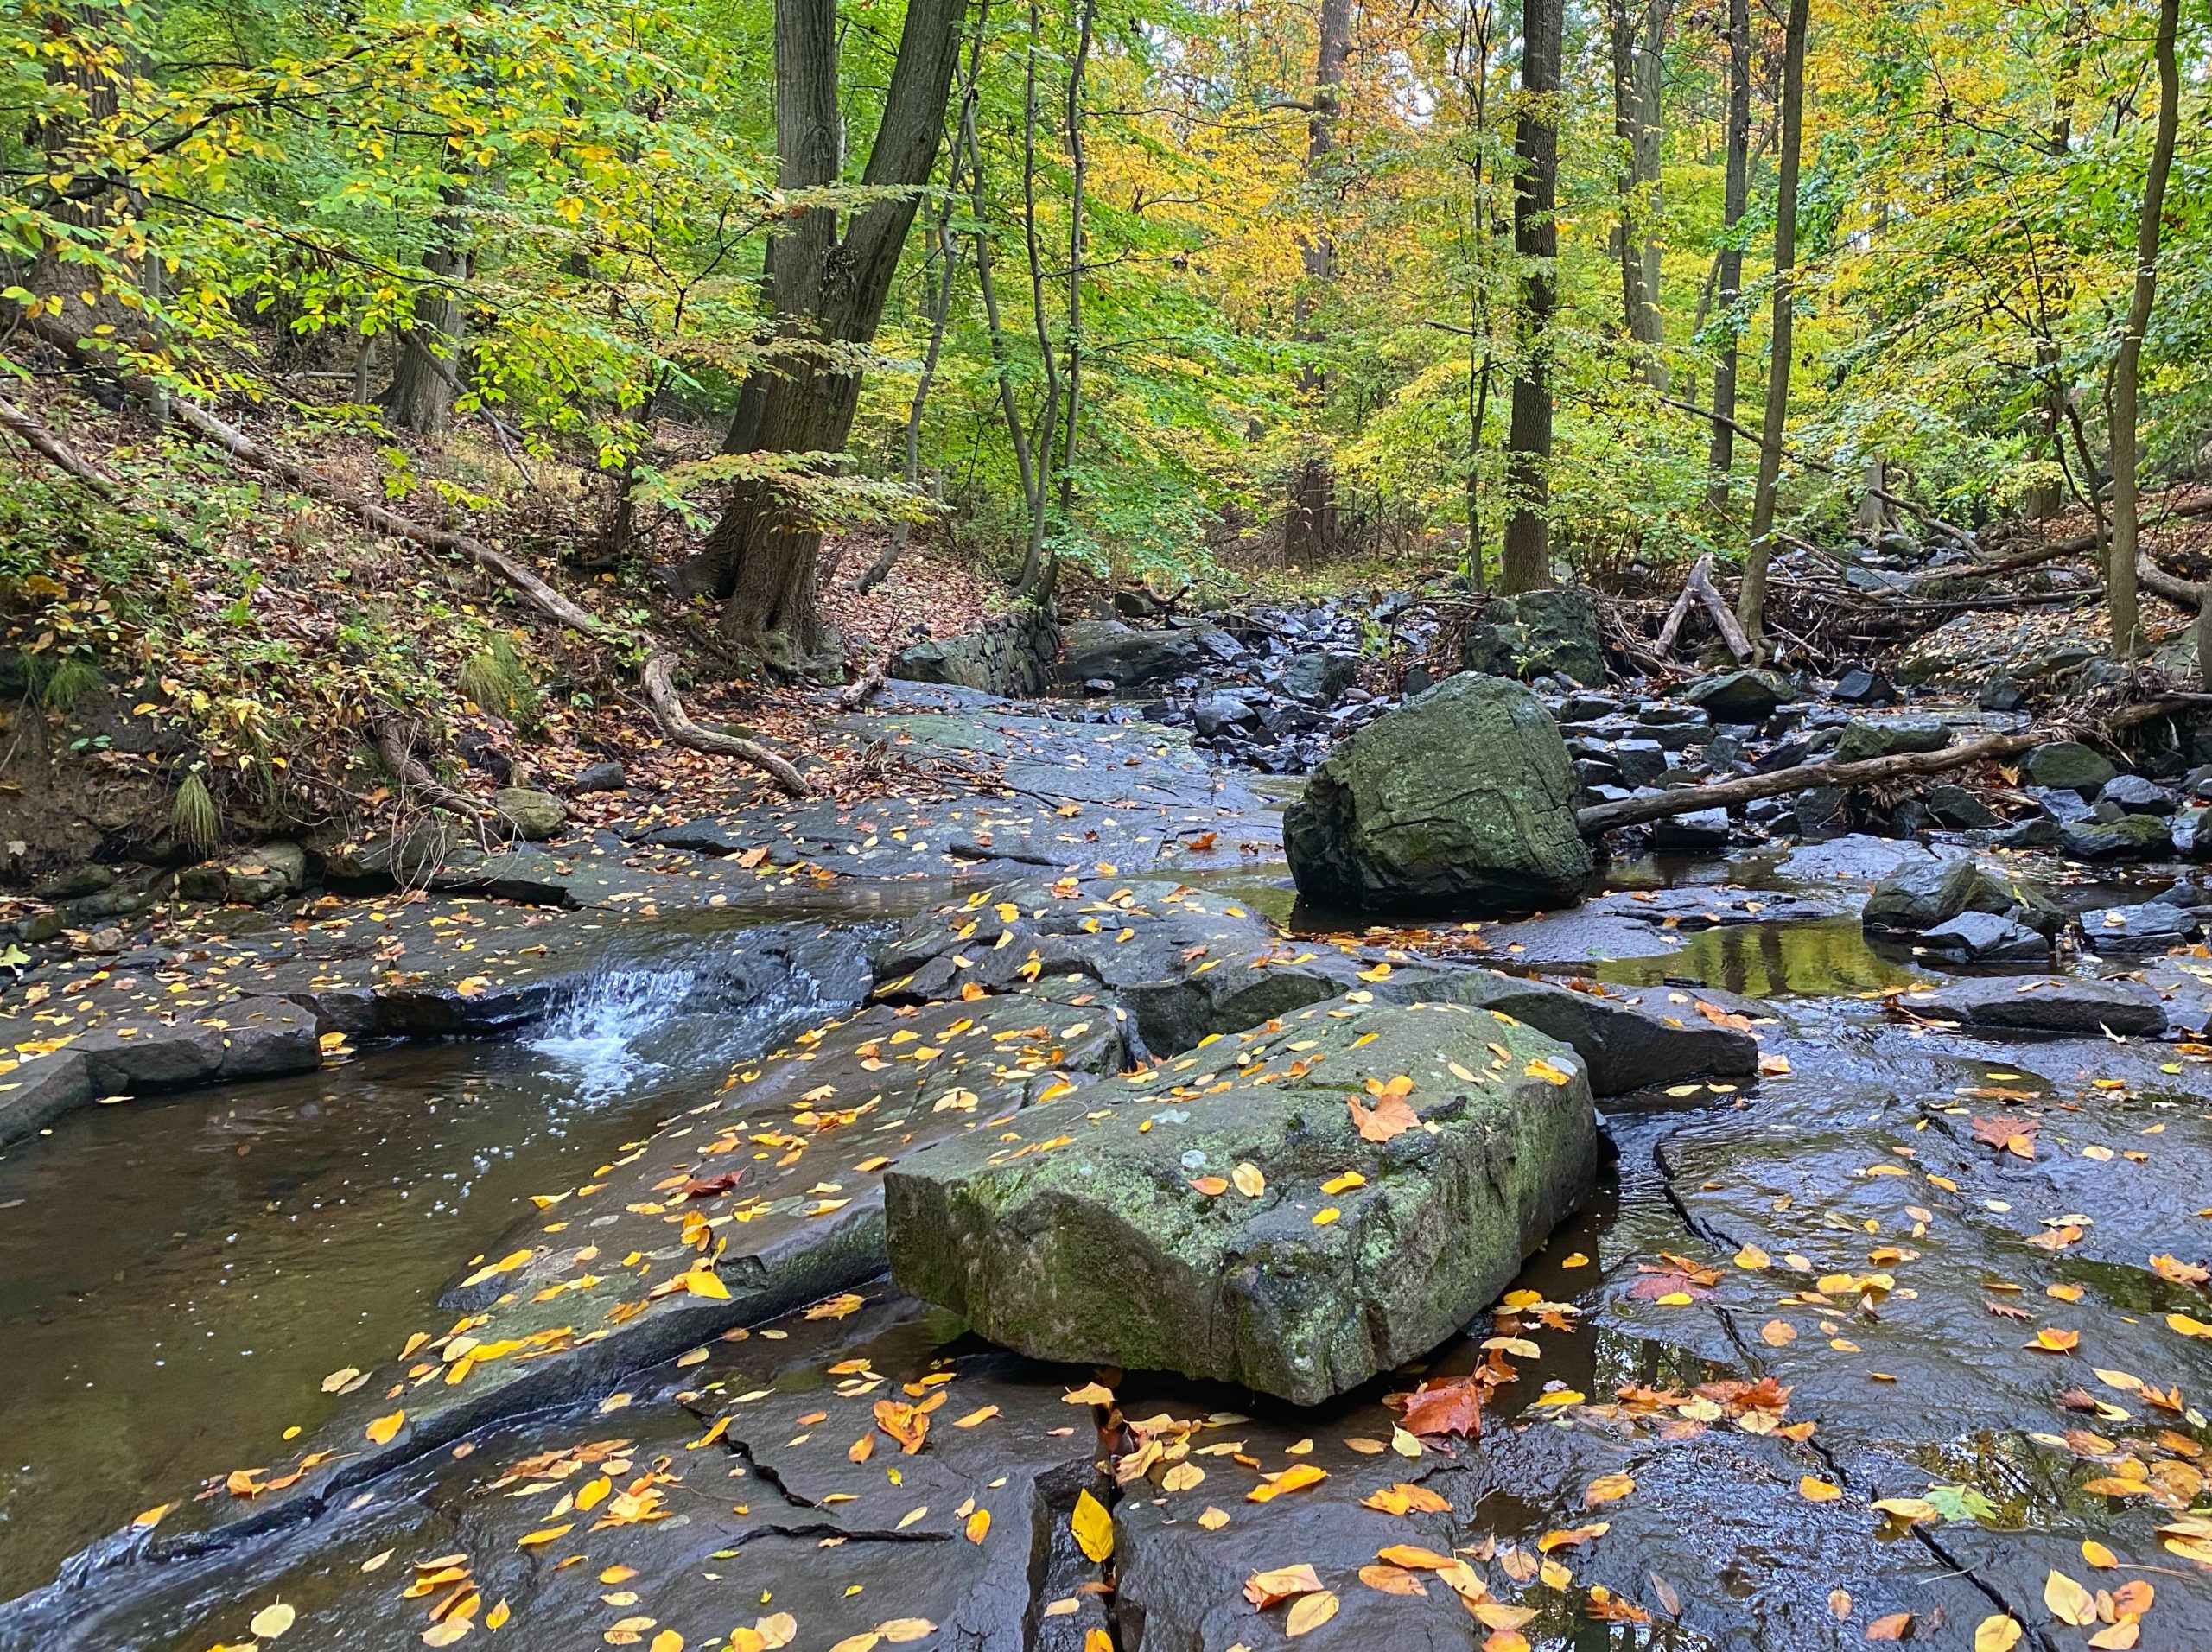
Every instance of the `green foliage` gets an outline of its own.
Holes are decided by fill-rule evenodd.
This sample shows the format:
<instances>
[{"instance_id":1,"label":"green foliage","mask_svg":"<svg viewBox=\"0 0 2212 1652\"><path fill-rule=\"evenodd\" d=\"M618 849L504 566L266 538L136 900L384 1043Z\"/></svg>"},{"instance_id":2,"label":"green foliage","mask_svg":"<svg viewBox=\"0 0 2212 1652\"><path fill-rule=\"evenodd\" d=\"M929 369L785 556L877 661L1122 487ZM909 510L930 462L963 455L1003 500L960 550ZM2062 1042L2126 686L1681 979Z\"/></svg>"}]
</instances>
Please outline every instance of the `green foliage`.
<instances>
[{"instance_id":1,"label":"green foliage","mask_svg":"<svg viewBox=\"0 0 2212 1652\"><path fill-rule=\"evenodd\" d=\"M172 798L169 829L179 843L202 855L212 852L221 841L221 818L213 797L198 766L187 772Z\"/></svg>"},{"instance_id":2,"label":"green foliage","mask_svg":"<svg viewBox=\"0 0 2212 1652\"><path fill-rule=\"evenodd\" d=\"M476 706L523 727L533 726L538 720L542 699L537 685L509 634L494 633L484 649L469 656L461 665L455 685Z\"/></svg>"}]
</instances>

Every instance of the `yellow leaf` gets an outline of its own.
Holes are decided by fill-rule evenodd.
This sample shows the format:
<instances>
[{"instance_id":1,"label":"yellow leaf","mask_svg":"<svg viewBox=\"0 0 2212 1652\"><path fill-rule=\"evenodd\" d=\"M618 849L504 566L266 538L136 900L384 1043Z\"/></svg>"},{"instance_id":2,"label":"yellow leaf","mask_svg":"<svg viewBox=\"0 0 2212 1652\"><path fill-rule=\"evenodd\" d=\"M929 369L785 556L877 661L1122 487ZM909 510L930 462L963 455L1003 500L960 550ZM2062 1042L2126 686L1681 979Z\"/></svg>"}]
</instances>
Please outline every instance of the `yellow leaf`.
<instances>
[{"instance_id":1,"label":"yellow leaf","mask_svg":"<svg viewBox=\"0 0 2212 1652\"><path fill-rule=\"evenodd\" d=\"M511 1619L512 1612L508 1602L502 1598L487 1613L484 1621L486 1630L496 1630L503 1627Z\"/></svg>"},{"instance_id":2,"label":"yellow leaf","mask_svg":"<svg viewBox=\"0 0 2212 1652\"><path fill-rule=\"evenodd\" d=\"M1086 1630L1084 1645L1084 1652L1115 1652L1113 1638L1103 1629L1094 1626Z\"/></svg>"},{"instance_id":3,"label":"yellow leaf","mask_svg":"<svg viewBox=\"0 0 2212 1652\"><path fill-rule=\"evenodd\" d=\"M433 1625L424 1631L421 1638L424 1645L440 1649L455 1643L470 1632L473 1620L466 1617L455 1615Z\"/></svg>"},{"instance_id":4,"label":"yellow leaf","mask_svg":"<svg viewBox=\"0 0 2212 1652\"><path fill-rule=\"evenodd\" d=\"M2009 1616L1999 1614L1986 1617L1975 1630L1973 1644L1974 1652L2009 1652L2018 1644L2022 1635L2021 1624Z\"/></svg>"},{"instance_id":5,"label":"yellow leaf","mask_svg":"<svg viewBox=\"0 0 2212 1652\"><path fill-rule=\"evenodd\" d=\"M723 1300L730 1299L730 1293L727 1287L709 1268L694 1268L683 1276L683 1287L688 1293L702 1298Z\"/></svg>"},{"instance_id":6,"label":"yellow leaf","mask_svg":"<svg viewBox=\"0 0 2212 1652\"><path fill-rule=\"evenodd\" d=\"M379 1445L389 1443L396 1435L404 1421L404 1411L397 1411L372 1420L364 1431L367 1439L373 1443Z\"/></svg>"},{"instance_id":7,"label":"yellow leaf","mask_svg":"<svg viewBox=\"0 0 2212 1652\"><path fill-rule=\"evenodd\" d=\"M2120 1560L2116 1554L2106 1546L2093 1540L2084 1540L2081 1546L2082 1555L2085 1562L2093 1568L2110 1569L2120 1566Z\"/></svg>"},{"instance_id":8,"label":"yellow leaf","mask_svg":"<svg viewBox=\"0 0 2212 1652\"><path fill-rule=\"evenodd\" d=\"M1261 1484L1247 1493L1247 1500L1260 1503L1270 1502L1277 1496L1306 1489L1327 1477L1326 1471L1309 1463L1300 1463L1278 1473L1265 1477Z\"/></svg>"},{"instance_id":9,"label":"yellow leaf","mask_svg":"<svg viewBox=\"0 0 2212 1652\"><path fill-rule=\"evenodd\" d=\"M1198 1522L1203 1528L1210 1531L1217 1530L1229 1523L1230 1518L1226 1512L1216 1507L1210 1506L1198 1515Z\"/></svg>"},{"instance_id":10,"label":"yellow leaf","mask_svg":"<svg viewBox=\"0 0 2212 1652\"><path fill-rule=\"evenodd\" d=\"M1326 1226L1333 1223L1339 1219L1341 1213L1338 1207L1332 1206L1320 1209L1312 1218L1312 1225Z\"/></svg>"},{"instance_id":11,"label":"yellow leaf","mask_svg":"<svg viewBox=\"0 0 2212 1652\"><path fill-rule=\"evenodd\" d=\"M1572 1082L1573 1074L1541 1058L1530 1059L1524 1069L1524 1076L1541 1079L1555 1086L1564 1086Z\"/></svg>"},{"instance_id":12,"label":"yellow leaf","mask_svg":"<svg viewBox=\"0 0 2212 1652\"><path fill-rule=\"evenodd\" d=\"M326 1393L334 1393L361 1374L358 1369L348 1366L331 1373L323 1379L321 1384L321 1390Z\"/></svg>"},{"instance_id":13,"label":"yellow leaf","mask_svg":"<svg viewBox=\"0 0 2212 1652\"><path fill-rule=\"evenodd\" d=\"M763 1647L771 1652L789 1645L797 1636L796 1619L788 1612L779 1612L757 1619L753 1630L760 1636Z\"/></svg>"},{"instance_id":14,"label":"yellow leaf","mask_svg":"<svg viewBox=\"0 0 2212 1652\"><path fill-rule=\"evenodd\" d=\"M1746 1242L1733 1257L1734 1263L1741 1268L1754 1271L1766 1268L1771 1260L1768 1253L1755 1244Z\"/></svg>"},{"instance_id":15,"label":"yellow leaf","mask_svg":"<svg viewBox=\"0 0 2212 1652\"><path fill-rule=\"evenodd\" d=\"M542 1546L557 1540L573 1529L573 1522L566 1522L527 1533L518 1540L518 1546L524 1547Z\"/></svg>"},{"instance_id":16,"label":"yellow leaf","mask_svg":"<svg viewBox=\"0 0 2212 1652\"><path fill-rule=\"evenodd\" d=\"M999 1414L999 1407L995 1405L983 1407L956 1420L952 1425L956 1427L964 1429L973 1428Z\"/></svg>"},{"instance_id":17,"label":"yellow leaf","mask_svg":"<svg viewBox=\"0 0 2212 1652\"><path fill-rule=\"evenodd\" d=\"M1337 1616L1339 1605L1338 1597L1331 1591L1322 1590L1299 1598L1293 1604L1286 1618L1285 1631L1287 1637L1294 1638L1303 1636Z\"/></svg>"},{"instance_id":18,"label":"yellow leaf","mask_svg":"<svg viewBox=\"0 0 2212 1652\"><path fill-rule=\"evenodd\" d=\"M931 1621L918 1617L902 1617L888 1620L876 1626L875 1631L884 1641L897 1644L902 1644L922 1639L933 1632L936 1626Z\"/></svg>"},{"instance_id":19,"label":"yellow leaf","mask_svg":"<svg viewBox=\"0 0 2212 1652\"><path fill-rule=\"evenodd\" d=\"M279 1602L264 1608L253 1617L249 1624L250 1632L257 1639L274 1640L288 1632L296 1621L296 1611L290 1604Z\"/></svg>"},{"instance_id":20,"label":"yellow leaf","mask_svg":"<svg viewBox=\"0 0 2212 1652\"><path fill-rule=\"evenodd\" d=\"M2097 1622L2097 1604L2094 1596L2079 1583L2053 1568L2048 1572L2044 1589L2044 1605L2061 1621L2075 1627L2087 1627Z\"/></svg>"},{"instance_id":21,"label":"yellow leaf","mask_svg":"<svg viewBox=\"0 0 2212 1652\"><path fill-rule=\"evenodd\" d=\"M1635 1490L1636 1483L1632 1477L1624 1472L1613 1472L1602 1475L1594 1479L1586 1491L1583 1503L1586 1509L1626 1497Z\"/></svg>"},{"instance_id":22,"label":"yellow leaf","mask_svg":"<svg viewBox=\"0 0 2212 1652\"><path fill-rule=\"evenodd\" d=\"M165 1503L145 1510L136 1517L132 1523L134 1527L143 1529L155 1526L176 1505L173 1503Z\"/></svg>"},{"instance_id":23,"label":"yellow leaf","mask_svg":"<svg viewBox=\"0 0 2212 1652\"><path fill-rule=\"evenodd\" d=\"M1232 1173L1232 1183L1239 1192L1248 1198L1257 1198L1264 1192L1266 1186L1266 1179L1259 1168L1248 1161L1236 1165Z\"/></svg>"},{"instance_id":24,"label":"yellow leaf","mask_svg":"<svg viewBox=\"0 0 2212 1652\"><path fill-rule=\"evenodd\" d=\"M683 1652L684 1642L683 1636L677 1631L672 1629L665 1629L655 1636L650 1644L649 1652Z\"/></svg>"},{"instance_id":25,"label":"yellow leaf","mask_svg":"<svg viewBox=\"0 0 2212 1652\"><path fill-rule=\"evenodd\" d=\"M975 1544L981 1545L988 1533L991 1521L990 1512L984 1509L977 1509L969 1516L963 1529L967 1540Z\"/></svg>"},{"instance_id":26,"label":"yellow leaf","mask_svg":"<svg viewBox=\"0 0 2212 1652\"><path fill-rule=\"evenodd\" d=\"M1103 1563L1114 1554L1115 1533L1111 1514L1088 1489L1082 1491L1071 1516L1071 1529L1082 1552L1094 1563Z\"/></svg>"},{"instance_id":27,"label":"yellow leaf","mask_svg":"<svg viewBox=\"0 0 2212 1652\"><path fill-rule=\"evenodd\" d=\"M1842 1496L1841 1489L1836 1485L1808 1475L1801 1477L1798 1489L1801 1496L1809 1502L1821 1503L1836 1500Z\"/></svg>"},{"instance_id":28,"label":"yellow leaf","mask_svg":"<svg viewBox=\"0 0 2212 1652\"><path fill-rule=\"evenodd\" d=\"M1363 1174L1356 1172L1347 1172L1322 1183L1322 1191L1325 1195L1333 1196L1365 1185L1366 1179Z\"/></svg>"}]
</instances>

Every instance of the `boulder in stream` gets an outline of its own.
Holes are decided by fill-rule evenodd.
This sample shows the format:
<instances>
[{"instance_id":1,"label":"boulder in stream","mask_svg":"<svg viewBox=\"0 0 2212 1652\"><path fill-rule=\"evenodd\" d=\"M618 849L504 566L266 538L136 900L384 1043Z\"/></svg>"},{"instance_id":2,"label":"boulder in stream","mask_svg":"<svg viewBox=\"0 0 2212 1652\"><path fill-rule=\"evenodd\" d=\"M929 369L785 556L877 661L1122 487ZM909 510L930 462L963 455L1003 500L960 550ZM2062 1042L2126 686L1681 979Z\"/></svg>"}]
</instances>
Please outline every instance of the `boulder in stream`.
<instances>
[{"instance_id":1,"label":"boulder in stream","mask_svg":"<svg viewBox=\"0 0 2212 1652\"><path fill-rule=\"evenodd\" d=\"M1489 1304L1553 1227L1586 1200L1595 1183L1597 1139L1588 1081L1574 1052L1504 1015L1458 1005L1364 1006L1348 1000L1314 1007L1125 1082L1089 1085L1017 1115L1002 1128L963 1134L895 1165L886 1179L887 1237L894 1280L905 1290L955 1310L990 1340L1043 1358L1106 1363L1241 1383L1302 1404L1315 1404L1433 1348Z\"/></svg>"},{"instance_id":2,"label":"boulder in stream","mask_svg":"<svg viewBox=\"0 0 2212 1652\"><path fill-rule=\"evenodd\" d=\"M1968 856L1935 856L1904 864L1877 882L1862 912L1862 922L1870 928L1910 933L1930 931L1971 912L2013 919L2048 937L2065 926L2065 915L2042 885L1990 868Z\"/></svg>"},{"instance_id":3,"label":"boulder in stream","mask_svg":"<svg viewBox=\"0 0 2212 1652\"><path fill-rule=\"evenodd\" d=\"M1316 772L1284 817L1285 848L1301 895L1320 905L1351 910L1489 913L1570 904L1580 899L1592 861L1575 822L1577 784L1567 750L1548 711L1530 689L1503 678L1462 673L1414 698L1351 736Z\"/></svg>"}]
</instances>

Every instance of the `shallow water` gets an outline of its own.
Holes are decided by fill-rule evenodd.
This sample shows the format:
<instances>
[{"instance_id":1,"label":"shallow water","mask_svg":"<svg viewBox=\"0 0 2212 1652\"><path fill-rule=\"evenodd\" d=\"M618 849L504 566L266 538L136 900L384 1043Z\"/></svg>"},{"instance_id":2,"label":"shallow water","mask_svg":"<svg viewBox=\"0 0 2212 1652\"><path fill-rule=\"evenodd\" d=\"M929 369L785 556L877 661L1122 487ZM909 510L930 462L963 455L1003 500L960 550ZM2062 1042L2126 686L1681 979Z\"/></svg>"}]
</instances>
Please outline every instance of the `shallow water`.
<instances>
[{"instance_id":1,"label":"shallow water","mask_svg":"<svg viewBox=\"0 0 2212 1652\"><path fill-rule=\"evenodd\" d=\"M1713 927L1689 935L1680 950L1659 956L1592 961L1591 974L1605 983L1647 987L1675 982L1760 998L1850 995L1872 993L1928 979L1901 950L1877 947L1868 940L1858 918L1854 917L1789 923L1758 923Z\"/></svg>"},{"instance_id":2,"label":"shallow water","mask_svg":"<svg viewBox=\"0 0 2212 1652\"><path fill-rule=\"evenodd\" d=\"M69 1552L207 1474L268 1463L281 1451L284 1429L313 1426L329 1406L320 1379L340 1366L374 1364L416 1329L444 1328L435 1299L458 1263L510 1223L531 1192L564 1185L718 1082L727 1065L823 1013L803 988L742 1009L716 995L712 939L692 933L670 967L608 969L559 1007L527 1042L423 1044L391 1048L312 1075L92 1109L0 1158L0 1392L8 1395L6 1446L0 1449L0 1598L45 1581Z\"/></svg>"}]
</instances>

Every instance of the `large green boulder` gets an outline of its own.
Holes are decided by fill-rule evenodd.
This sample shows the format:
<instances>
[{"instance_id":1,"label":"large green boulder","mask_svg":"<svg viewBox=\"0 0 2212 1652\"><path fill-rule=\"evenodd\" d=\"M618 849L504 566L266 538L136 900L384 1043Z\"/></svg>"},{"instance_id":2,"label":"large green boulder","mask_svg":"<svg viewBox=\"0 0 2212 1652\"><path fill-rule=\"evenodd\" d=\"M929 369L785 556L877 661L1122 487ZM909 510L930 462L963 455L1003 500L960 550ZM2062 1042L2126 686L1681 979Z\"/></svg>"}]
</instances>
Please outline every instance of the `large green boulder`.
<instances>
[{"instance_id":1,"label":"large green boulder","mask_svg":"<svg viewBox=\"0 0 2212 1652\"><path fill-rule=\"evenodd\" d=\"M1354 994L1207 1045L1131 1080L1100 1080L909 1157L886 1176L887 1238L893 1279L903 1290L957 1312L983 1337L1039 1358L1166 1370L1242 1384L1303 1404L1316 1403L1427 1351L1467 1325L1517 1273L1526 1255L1591 1192L1598 1165L1594 1113L1582 1064L1573 1052L1503 1014L1458 1004L1359 1004Z\"/></svg>"},{"instance_id":2,"label":"large green boulder","mask_svg":"<svg viewBox=\"0 0 2212 1652\"><path fill-rule=\"evenodd\" d=\"M1593 866L1575 821L1576 782L1568 753L1550 713L1529 689L1504 678L1462 672L1352 734L1310 778L1303 796L1285 812L1286 855L1302 897L1317 905L1353 912L1380 910L1483 915L1570 904L1579 899Z\"/></svg>"}]
</instances>

